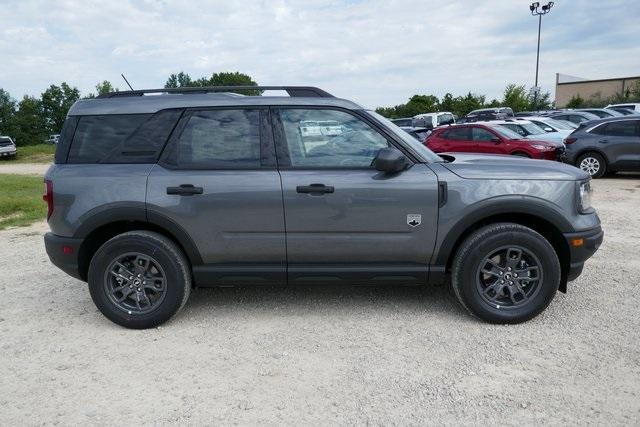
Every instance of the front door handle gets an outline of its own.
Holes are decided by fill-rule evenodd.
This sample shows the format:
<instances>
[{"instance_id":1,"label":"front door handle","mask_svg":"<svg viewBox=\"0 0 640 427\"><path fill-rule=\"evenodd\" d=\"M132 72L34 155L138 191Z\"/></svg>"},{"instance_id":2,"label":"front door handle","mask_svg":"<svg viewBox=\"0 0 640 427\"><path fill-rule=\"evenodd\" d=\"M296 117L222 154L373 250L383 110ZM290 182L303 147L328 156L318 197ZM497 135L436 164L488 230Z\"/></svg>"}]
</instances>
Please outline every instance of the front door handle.
<instances>
[{"instance_id":1,"label":"front door handle","mask_svg":"<svg viewBox=\"0 0 640 427\"><path fill-rule=\"evenodd\" d=\"M203 194L203 187L196 187L191 184L183 184L177 187L167 187L166 191L168 195L181 195L188 196L192 195Z\"/></svg>"},{"instance_id":2,"label":"front door handle","mask_svg":"<svg viewBox=\"0 0 640 427\"><path fill-rule=\"evenodd\" d=\"M607 143L609 142L608 139L602 139L597 142L601 143Z\"/></svg>"},{"instance_id":3,"label":"front door handle","mask_svg":"<svg viewBox=\"0 0 640 427\"><path fill-rule=\"evenodd\" d=\"M334 186L326 186L323 184L312 184L307 186L297 186L295 190L299 193L306 193L314 195L314 194L319 195L323 194L334 193Z\"/></svg>"}]
</instances>

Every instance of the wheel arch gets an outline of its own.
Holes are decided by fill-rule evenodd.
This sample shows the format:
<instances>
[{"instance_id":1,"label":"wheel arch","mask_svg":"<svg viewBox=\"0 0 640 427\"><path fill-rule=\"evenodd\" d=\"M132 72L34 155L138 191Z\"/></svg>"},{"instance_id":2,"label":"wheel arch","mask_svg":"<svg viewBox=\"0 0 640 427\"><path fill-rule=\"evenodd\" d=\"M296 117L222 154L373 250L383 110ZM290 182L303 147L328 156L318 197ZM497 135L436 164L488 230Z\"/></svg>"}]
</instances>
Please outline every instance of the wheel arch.
<instances>
[{"instance_id":1,"label":"wheel arch","mask_svg":"<svg viewBox=\"0 0 640 427\"><path fill-rule=\"evenodd\" d=\"M73 237L84 239L78 251L78 263L79 273L82 280L86 280L91 259L100 246L113 237L126 232L136 230L144 230L157 232L172 240L184 253L192 266L202 264L202 258L195 244L187 232L174 221L161 214L154 212L147 212L144 208L136 207L124 208L120 207L102 211L86 219Z\"/></svg>"},{"instance_id":2,"label":"wheel arch","mask_svg":"<svg viewBox=\"0 0 640 427\"><path fill-rule=\"evenodd\" d=\"M587 147L589 148L584 148L577 152L574 165L578 168L578 159L583 155L591 152L596 153L602 156L606 162L605 167L608 169L611 163L610 160L603 150L602 150L598 148L591 147Z\"/></svg>"},{"instance_id":3,"label":"wheel arch","mask_svg":"<svg viewBox=\"0 0 640 427\"><path fill-rule=\"evenodd\" d=\"M443 239L436 256L434 264L443 276L450 272L453 260L458 249L464 240L474 231L487 225L504 222L519 224L531 228L547 239L554 248L559 259L562 269L562 278L559 290L565 293L570 263L570 249L568 243L564 237L563 232L570 232L574 230L569 222L558 213L548 208L529 203L521 202L522 206L515 208L508 203L493 209L477 209L454 225Z\"/></svg>"}]
</instances>

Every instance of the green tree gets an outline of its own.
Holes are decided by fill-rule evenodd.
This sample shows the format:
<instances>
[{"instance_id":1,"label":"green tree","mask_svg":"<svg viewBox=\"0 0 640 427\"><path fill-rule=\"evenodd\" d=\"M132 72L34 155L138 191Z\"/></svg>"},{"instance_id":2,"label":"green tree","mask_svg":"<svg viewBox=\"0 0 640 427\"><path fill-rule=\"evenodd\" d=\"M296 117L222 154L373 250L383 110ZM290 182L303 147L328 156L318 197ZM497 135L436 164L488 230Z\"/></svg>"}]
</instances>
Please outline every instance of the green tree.
<instances>
[{"instance_id":1,"label":"green tree","mask_svg":"<svg viewBox=\"0 0 640 427\"><path fill-rule=\"evenodd\" d=\"M6 135L13 136L13 119L16 109L16 102L10 95L6 90L0 89L0 135Z\"/></svg>"},{"instance_id":2,"label":"green tree","mask_svg":"<svg viewBox=\"0 0 640 427\"><path fill-rule=\"evenodd\" d=\"M44 117L45 128L47 133L52 134L60 133L67 114L70 108L80 97L80 93L78 89L70 86L64 81L60 86L52 85L42 93L41 99L42 103L42 110Z\"/></svg>"},{"instance_id":3,"label":"green tree","mask_svg":"<svg viewBox=\"0 0 640 427\"><path fill-rule=\"evenodd\" d=\"M182 71L176 74L171 74L165 84L165 88L192 87L228 86L257 86L257 84L249 75L238 72L227 72L213 73L210 78L204 77L194 80L187 74ZM232 91L247 95L261 95L261 90L244 90Z\"/></svg>"},{"instance_id":4,"label":"green tree","mask_svg":"<svg viewBox=\"0 0 640 427\"><path fill-rule=\"evenodd\" d=\"M505 89L502 102L503 106L509 107L515 112L524 111L529 109L530 103L527 95L527 91L524 85L508 84Z\"/></svg>"},{"instance_id":5,"label":"green tree","mask_svg":"<svg viewBox=\"0 0 640 427\"><path fill-rule=\"evenodd\" d=\"M19 102L17 111L15 113L12 120L12 126L14 130L15 140L16 144L22 146L42 143L46 135L46 125L43 112L44 110L42 101L38 98L26 96Z\"/></svg>"},{"instance_id":6,"label":"green tree","mask_svg":"<svg viewBox=\"0 0 640 427\"><path fill-rule=\"evenodd\" d=\"M581 94L577 94L572 97L566 105L566 108L581 108L585 106L585 100L579 95Z\"/></svg>"},{"instance_id":7,"label":"green tree","mask_svg":"<svg viewBox=\"0 0 640 427\"><path fill-rule=\"evenodd\" d=\"M97 84L96 85L96 90L98 95L101 95L112 92L118 92L119 90L118 88L114 88L110 81L106 80L105 80Z\"/></svg>"}]
</instances>

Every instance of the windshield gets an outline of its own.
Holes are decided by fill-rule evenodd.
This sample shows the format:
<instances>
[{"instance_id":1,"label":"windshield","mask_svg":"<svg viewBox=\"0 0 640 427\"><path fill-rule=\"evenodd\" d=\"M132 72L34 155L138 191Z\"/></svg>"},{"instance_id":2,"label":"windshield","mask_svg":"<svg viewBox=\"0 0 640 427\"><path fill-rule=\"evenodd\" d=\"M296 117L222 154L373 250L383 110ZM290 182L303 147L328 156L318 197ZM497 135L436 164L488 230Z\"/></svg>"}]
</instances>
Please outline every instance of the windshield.
<instances>
[{"instance_id":1,"label":"windshield","mask_svg":"<svg viewBox=\"0 0 640 427\"><path fill-rule=\"evenodd\" d=\"M498 133L502 136L508 139L522 139L522 135L521 135L514 131L504 126L500 125L490 125L489 127Z\"/></svg>"},{"instance_id":2,"label":"windshield","mask_svg":"<svg viewBox=\"0 0 640 427\"><path fill-rule=\"evenodd\" d=\"M546 119L543 123L549 124L552 127L556 129L565 130L571 130L576 129L565 122L553 119Z\"/></svg>"},{"instance_id":3,"label":"windshield","mask_svg":"<svg viewBox=\"0 0 640 427\"><path fill-rule=\"evenodd\" d=\"M517 123L521 126L529 133L527 134L535 135L544 134L545 132L544 130L535 124L531 123Z\"/></svg>"},{"instance_id":4,"label":"windshield","mask_svg":"<svg viewBox=\"0 0 640 427\"><path fill-rule=\"evenodd\" d=\"M409 134L401 129L395 124L385 117L371 110L366 110L365 112L374 118L378 122L395 135L402 139L404 143L411 147L411 149L419 154L431 162L443 162L442 158L434 153L421 143Z\"/></svg>"},{"instance_id":5,"label":"windshield","mask_svg":"<svg viewBox=\"0 0 640 427\"><path fill-rule=\"evenodd\" d=\"M409 118L407 119L393 119L392 122L398 126L411 127L412 125L413 119Z\"/></svg>"}]
</instances>

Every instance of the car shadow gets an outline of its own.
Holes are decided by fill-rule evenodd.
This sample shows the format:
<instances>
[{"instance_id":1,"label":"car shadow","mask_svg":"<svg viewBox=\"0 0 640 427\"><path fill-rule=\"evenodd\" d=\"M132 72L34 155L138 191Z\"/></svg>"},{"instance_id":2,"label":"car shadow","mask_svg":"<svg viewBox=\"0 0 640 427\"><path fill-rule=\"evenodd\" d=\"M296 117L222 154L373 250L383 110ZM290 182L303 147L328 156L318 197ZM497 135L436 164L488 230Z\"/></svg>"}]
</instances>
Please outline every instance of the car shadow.
<instances>
[{"instance_id":1,"label":"car shadow","mask_svg":"<svg viewBox=\"0 0 640 427\"><path fill-rule=\"evenodd\" d=\"M458 317L465 313L448 286L336 286L332 285L312 286L253 286L206 288L199 288L194 290L185 309L185 314L198 316L218 312L243 312L247 314L266 314L290 312L323 314L350 313L372 310L390 310L408 313L425 313L441 315L445 317Z\"/></svg>"}]
</instances>

